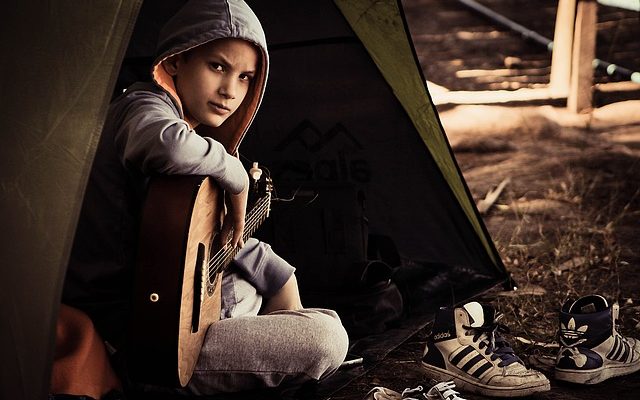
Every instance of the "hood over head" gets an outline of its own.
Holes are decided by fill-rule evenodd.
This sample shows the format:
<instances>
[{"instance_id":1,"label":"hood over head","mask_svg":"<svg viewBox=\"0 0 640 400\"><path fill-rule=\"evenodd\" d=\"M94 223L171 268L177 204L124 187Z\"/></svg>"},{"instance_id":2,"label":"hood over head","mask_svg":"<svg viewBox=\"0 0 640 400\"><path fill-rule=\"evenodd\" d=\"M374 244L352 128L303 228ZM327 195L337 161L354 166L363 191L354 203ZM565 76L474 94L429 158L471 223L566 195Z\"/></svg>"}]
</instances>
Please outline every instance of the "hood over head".
<instances>
[{"instance_id":1,"label":"hood over head","mask_svg":"<svg viewBox=\"0 0 640 400\"><path fill-rule=\"evenodd\" d=\"M201 125L197 129L200 134L213 137L225 145L229 152L234 152L254 118L262 99L265 89L269 63L266 40L262 27L257 17L243 0L189 0L164 26L160 32L156 54L152 69L152 74L154 81L172 95L177 104L182 107L175 90L173 79L163 67L162 62L172 56L216 39L229 38L243 39L255 45L259 50L261 56L258 68L250 89L240 107L218 128Z\"/></svg>"}]
</instances>

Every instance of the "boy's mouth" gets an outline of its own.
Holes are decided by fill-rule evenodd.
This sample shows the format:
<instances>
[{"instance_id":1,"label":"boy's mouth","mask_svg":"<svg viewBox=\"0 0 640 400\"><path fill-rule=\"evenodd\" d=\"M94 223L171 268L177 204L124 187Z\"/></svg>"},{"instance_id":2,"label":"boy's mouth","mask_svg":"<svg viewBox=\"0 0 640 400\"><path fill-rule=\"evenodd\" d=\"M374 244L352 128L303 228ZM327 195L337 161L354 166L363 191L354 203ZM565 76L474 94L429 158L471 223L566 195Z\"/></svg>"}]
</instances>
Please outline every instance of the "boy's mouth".
<instances>
[{"instance_id":1,"label":"boy's mouth","mask_svg":"<svg viewBox=\"0 0 640 400\"><path fill-rule=\"evenodd\" d=\"M209 105L213 108L215 112L222 114L226 114L226 113L230 112L230 109L227 107L221 104L212 102L209 102Z\"/></svg>"}]
</instances>

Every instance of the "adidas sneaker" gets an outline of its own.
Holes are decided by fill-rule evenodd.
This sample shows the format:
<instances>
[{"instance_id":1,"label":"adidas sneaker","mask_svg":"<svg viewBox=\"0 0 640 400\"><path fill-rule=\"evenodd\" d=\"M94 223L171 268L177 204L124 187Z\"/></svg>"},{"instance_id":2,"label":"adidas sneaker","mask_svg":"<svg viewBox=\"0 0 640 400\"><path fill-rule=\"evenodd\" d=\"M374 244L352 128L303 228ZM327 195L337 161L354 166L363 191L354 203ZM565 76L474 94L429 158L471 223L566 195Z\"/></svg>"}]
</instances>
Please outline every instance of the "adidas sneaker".
<instances>
[{"instance_id":1,"label":"adidas sneaker","mask_svg":"<svg viewBox=\"0 0 640 400\"><path fill-rule=\"evenodd\" d=\"M610 306L604 297L597 295L590 295L581 298L574 302L570 300L564 304L560 313L560 329L558 335L561 346L556 359L555 377L559 380L584 384L595 384L615 376L626 375L640 370L640 341L620 335L616 330L616 323L618 319L619 309L617 302Z\"/></svg>"},{"instance_id":2,"label":"adidas sneaker","mask_svg":"<svg viewBox=\"0 0 640 400\"><path fill-rule=\"evenodd\" d=\"M438 381L453 381L457 387L464 391L497 397L519 397L550 390L549 380L540 372L526 368L523 362L503 338L501 334L507 332L507 328L498 323L493 307L475 302L470 302L461 307L453 308L442 308L437 312L432 331L427 340L422 361L423 368L428 376Z\"/></svg>"}]
</instances>

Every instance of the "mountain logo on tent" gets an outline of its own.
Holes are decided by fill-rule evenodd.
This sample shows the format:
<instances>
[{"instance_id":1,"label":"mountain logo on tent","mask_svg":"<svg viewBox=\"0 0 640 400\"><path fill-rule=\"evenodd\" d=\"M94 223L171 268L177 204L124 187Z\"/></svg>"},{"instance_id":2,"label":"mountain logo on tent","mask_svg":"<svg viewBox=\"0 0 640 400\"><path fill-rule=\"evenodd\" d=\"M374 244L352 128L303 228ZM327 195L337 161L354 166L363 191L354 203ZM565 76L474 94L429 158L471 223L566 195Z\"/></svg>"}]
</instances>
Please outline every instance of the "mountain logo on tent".
<instances>
[{"instance_id":1,"label":"mountain logo on tent","mask_svg":"<svg viewBox=\"0 0 640 400\"><path fill-rule=\"evenodd\" d=\"M368 162L364 159L349 159L342 153L338 153L335 158L331 158L312 160L289 159L276 161L273 169L275 178L280 181L294 181L298 182L305 181L352 181L362 183L370 182L372 172Z\"/></svg>"},{"instance_id":2,"label":"mountain logo on tent","mask_svg":"<svg viewBox=\"0 0 640 400\"><path fill-rule=\"evenodd\" d=\"M295 143L299 143L304 148L310 152L315 153L323 149L333 141L340 137L346 139L354 150L362 150L363 146L340 122L335 125L324 134L310 121L305 119L292 130L273 150L280 152Z\"/></svg>"},{"instance_id":3,"label":"mountain logo on tent","mask_svg":"<svg viewBox=\"0 0 640 400\"><path fill-rule=\"evenodd\" d=\"M366 159L359 158L357 154L364 149L363 145L351 134L343 124L337 123L330 129L323 133L317 126L307 119L303 120L274 147L274 151L279 153L285 158L273 166L278 179L292 181L346 181L350 180L362 183L369 182L371 178L371 169ZM307 151L300 151L299 146Z\"/></svg>"}]
</instances>

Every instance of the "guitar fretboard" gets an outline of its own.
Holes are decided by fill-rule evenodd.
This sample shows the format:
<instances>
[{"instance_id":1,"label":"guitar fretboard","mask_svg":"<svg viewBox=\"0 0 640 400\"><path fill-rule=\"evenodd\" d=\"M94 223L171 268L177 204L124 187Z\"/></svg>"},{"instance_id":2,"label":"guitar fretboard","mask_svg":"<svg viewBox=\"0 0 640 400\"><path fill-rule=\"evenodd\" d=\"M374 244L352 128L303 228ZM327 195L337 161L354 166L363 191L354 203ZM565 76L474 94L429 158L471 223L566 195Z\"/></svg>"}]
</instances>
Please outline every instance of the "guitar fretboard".
<instances>
[{"instance_id":1,"label":"guitar fretboard","mask_svg":"<svg viewBox=\"0 0 640 400\"><path fill-rule=\"evenodd\" d=\"M271 196L269 192L255 203L254 207L250 210L245 219L245 228L243 234L243 241L247 241L267 217L270 209L270 202ZM231 246L231 239L229 239L224 247L221 248L210 260L208 266L208 275L211 282L213 276L226 266L240 250L237 246Z\"/></svg>"}]
</instances>

